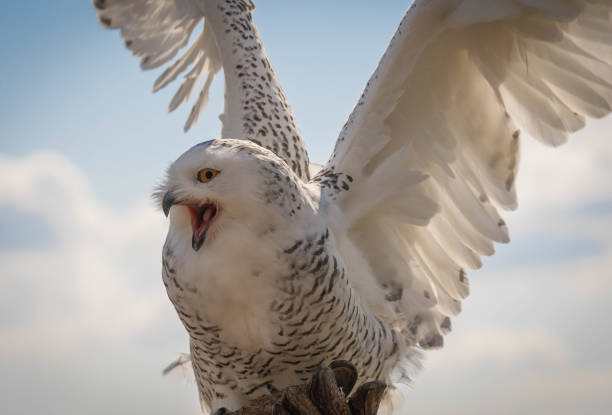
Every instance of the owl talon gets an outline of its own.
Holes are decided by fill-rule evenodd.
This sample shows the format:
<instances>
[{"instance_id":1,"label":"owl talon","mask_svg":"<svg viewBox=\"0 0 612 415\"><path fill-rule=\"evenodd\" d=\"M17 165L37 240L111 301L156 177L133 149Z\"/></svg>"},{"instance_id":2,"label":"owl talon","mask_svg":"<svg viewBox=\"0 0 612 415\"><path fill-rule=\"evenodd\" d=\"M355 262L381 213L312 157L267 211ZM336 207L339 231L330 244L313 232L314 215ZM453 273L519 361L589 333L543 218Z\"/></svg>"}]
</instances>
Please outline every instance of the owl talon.
<instances>
[{"instance_id":1,"label":"owl talon","mask_svg":"<svg viewBox=\"0 0 612 415\"><path fill-rule=\"evenodd\" d=\"M329 367L324 367L317 371L313 376L309 384L306 388L309 397L323 415L331 414L338 415L351 415L346 405L345 396L337 384L334 371Z\"/></svg>"},{"instance_id":2,"label":"owl talon","mask_svg":"<svg viewBox=\"0 0 612 415\"><path fill-rule=\"evenodd\" d=\"M335 361L328 367L323 367L314 373L310 381L305 384L290 386L280 391L273 392L254 401L249 405L235 412L226 413L224 408L221 408L211 415L375 415L386 390L386 384L379 381L368 382L362 385L347 399L347 397L357 382L358 374L354 365L346 361Z\"/></svg>"},{"instance_id":3,"label":"owl talon","mask_svg":"<svg viewBox=\"0 0 612 415\"><path fill-rule=\"evenodd\" d=\"M384 382L378 381L372 381L361 385L351 397L348 402L352 415L376 415L379 405L383 398L387 388L387 386Z\"/></svg>"},{"instance_id":4,"label":"owl talon","mask_svg":"<svg viewBox=\"0 0 612 415\"><path fill-rule=\"evenodd\" d=\"M320 415L320 414L315 405L309 397L307 393L304 393L303 384L298 386L291 386L285 389L282 394L281 404L291 415Z\"/></svg>"},{"instance_id":5,"label":"owl talon","mask_svg":"<svg viewBox=\"0 0 612 415\"><path fill-rule=\"evenodd\" d=\"M358 377L358 373L356 367L351 363L347 361L342 360L338 360L331 363L330 367L333 372L338 386L342 391L345 397L348 397L357 381Z\"/></svg>"},{"instance_id":6,"label":"owl talon","mask_svg":"<svg viewBox=\"0 0 612 415\"><path fill-rule=\"evenodd\" d=\"M272 415L291 415L286 408L281 405L280 403L276 403L273 407L272 411Z\"/></svg>"}]
</instances>

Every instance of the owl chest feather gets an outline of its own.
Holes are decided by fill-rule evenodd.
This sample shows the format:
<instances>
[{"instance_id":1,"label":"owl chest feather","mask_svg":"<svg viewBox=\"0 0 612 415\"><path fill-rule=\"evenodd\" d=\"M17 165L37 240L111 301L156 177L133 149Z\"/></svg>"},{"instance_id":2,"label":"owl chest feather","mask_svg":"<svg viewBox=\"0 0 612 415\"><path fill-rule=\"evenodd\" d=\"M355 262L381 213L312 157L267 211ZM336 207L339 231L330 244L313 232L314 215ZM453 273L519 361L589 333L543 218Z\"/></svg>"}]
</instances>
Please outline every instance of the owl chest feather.
<instances>
[{"instance_id":1,"label":"owl chest feather","mask_svg":"<svg viewBox=\"0 0 612 415\"><path fill-rule=\"evenodd\" d=\"M366 310L351 287L342 260L335 250L329 231L324 230L296 239L289 244L267 244L246 238L233 244L231 249L221 249L219 243L203 255L179 259L175 253L177 248L169 238L164 249L164 280L170 298L190 335L193 362L202 398L209 402L235 395L251 399L268 392L270 386L279 389L305 381L318 366L339 359L352 360L367 378L379 378L388 356L393 353L390 330Z\"/></svg>"},{"instance_id":2,"label":"owl chest feather","mask_svg":"<svg viewBox=\"0 0 612 415\"><path fill-rule=\"evenodd\" d=\"M193 337L198 337L199 330L192 329L200 324L222 328L221 336L225 342L247 350L255 350L263 346L267 337L266 332L271 329L265 324L270 321L270 300L278 296L274 282L278 276L287 272L287 265L280 261L278 250L268 239L265 232L256 233L243 230L234 233L232 229L224 229L211 243L206 242L202 249L196 252L188 246L184 238L174 238L170 233L164 248L164 269L163 276L168 294L185 326Z\"/></svg>"}]
</instances>

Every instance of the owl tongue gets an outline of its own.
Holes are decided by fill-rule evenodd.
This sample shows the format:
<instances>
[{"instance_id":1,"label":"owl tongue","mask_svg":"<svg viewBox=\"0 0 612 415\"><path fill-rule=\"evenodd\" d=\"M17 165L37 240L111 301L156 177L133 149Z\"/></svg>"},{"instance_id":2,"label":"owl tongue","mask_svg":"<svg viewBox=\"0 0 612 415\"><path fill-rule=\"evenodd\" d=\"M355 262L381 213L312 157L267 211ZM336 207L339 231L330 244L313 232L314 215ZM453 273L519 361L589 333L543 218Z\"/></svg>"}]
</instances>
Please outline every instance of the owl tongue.
<instances>
[{"instance_id":1,"label":"owl tongue","mask_svg":"<svg viewBox=\"0 0 612 415\"><path fill-rule=\"evenodd\" d=\"M202 219L203 223L207 225L210 220L210 219L214 213L214 208L210 205L211 206L206 206L204 209L204 214L203 212Z\"/></svg>"},{"instance_id":2,"label":"owl tongue","mask_svg":"<svg viewBox=\"0 0 612 415\"><path fill-rule=\"evenodd\" d=\"M206 236L206 233L215 217L217 212L215 204L207 204L200 206L189 206L189 210L191 218L191 222L193 231L192 244L193 249L196 251L200 248L204 241Z\"/></svg>"}]
</instances>

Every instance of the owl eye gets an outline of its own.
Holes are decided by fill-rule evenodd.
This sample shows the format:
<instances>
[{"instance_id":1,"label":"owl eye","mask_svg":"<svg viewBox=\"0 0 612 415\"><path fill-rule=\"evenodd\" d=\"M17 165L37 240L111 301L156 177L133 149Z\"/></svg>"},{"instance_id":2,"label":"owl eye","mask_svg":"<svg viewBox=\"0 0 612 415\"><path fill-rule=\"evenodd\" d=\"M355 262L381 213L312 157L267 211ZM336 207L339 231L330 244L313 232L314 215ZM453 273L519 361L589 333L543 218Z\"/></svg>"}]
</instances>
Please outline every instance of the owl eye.
<instances>
[{"instance_id":1,"label":"owl eye","mask_svg":"<svg viewBox=\"0 0 612 415\"><path fill-rule=\"evenodd\" d=\"M205 169L200 170L197 175L198 180L201 182L206 183L210 181L216 177L219 172L218 170L213 169L209 168L205 168Z\"/></svg>"}]
</instances>

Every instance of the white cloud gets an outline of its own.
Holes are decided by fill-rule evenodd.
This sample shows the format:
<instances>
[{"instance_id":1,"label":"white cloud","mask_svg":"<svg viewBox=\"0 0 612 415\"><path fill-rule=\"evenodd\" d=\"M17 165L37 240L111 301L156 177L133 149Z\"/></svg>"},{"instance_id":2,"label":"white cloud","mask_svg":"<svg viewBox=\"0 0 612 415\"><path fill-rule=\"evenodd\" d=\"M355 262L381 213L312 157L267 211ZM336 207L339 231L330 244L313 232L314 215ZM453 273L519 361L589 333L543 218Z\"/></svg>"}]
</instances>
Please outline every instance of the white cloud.
<instances>
[{"instance_id":1,"label":"white cloud","mask_svg":"<svg viewBox=\"0 0 612 415\"><path fill-rule=\"evenodd\" d=\"M568 352L561 339L545 329L537 328L512 330L493 326L469 328L460 332L453 340L448 350L438 356L431 356L426 365L426 370L439 376L444 376L445 372L467 369L491 364L501 367L506 367L518 364L529 364L535 361L552 365L558 365L564 363L568 357Z\"/></svg>"},{"instance_id":2,"label":"white cloud","mask_svg":"<svg viewBox=\"0 0 612 415\"><path fill-rule=\"evenodd\" d=\"M18 326L1 328L0 356L39 356L43 354L62 354L79 348L86 341L133 336L154 324L160 313L168 311L160 280L160 248L163 241L164 229L163 215L153 209L152 203L145 199L141 200L126 212L116 212L97 201L87 179L79 169L61 155L53 153L40 153L21 158L0 157L0 206L7 206L43 219L51 231L53 243L33 249L8 250L0 253L0 266L3 270L6 293L12 293L13 312L19 313L21 307L35 310Z\"/></svg>"},{"instance_id":3,"label":"white cloud","mask_svg":"<svg viewBox=\"0 0 612 415\"><path fill-rule=\"evenodd\" d=\"M509 401L535 402L547 400L555 400L562 402L581 400L597 400L608 396L612 391L612 366L605 364L603 368L591 369L582 369L545 374L539 373L529 373L508 385L504 400Z\"/></svg>"},{"instance_id":4,"label":"white cloud","mask_svg":"<svg viewBox=\"0 0 612 415\"><path fill-rule=\"evenodd\" d=\"M553 148L543 145L527 136L523 138L521 148L521 162L517 184L520 208L530 207L539 209L553 207L558 210L564 210L602 199L612 201L612 182L610 178L612 159L612 148L608 131L612 125L611 119L597 121L590 119L589 128L581 131L571 137L568 143L558 148Z\"/></svg>"},{"instance_id":5,"label":"white cloud","mask_svg":"<svg viewBox=\"0 0 612 415\"><path fill-rule=\"evenodd\" d=\"M0 413L44 413L48 414L87 413L92 415L146 413L151 415L172 413L191 414L200 413L195 385L162 377L160 370L180 353L187 350L187 336L167 298L161 279L161 250L166 226L163 215L154 209L148 195L134 196L130 209L120 211L113 209L97 200L89 180L80 169L60 154L46 152L20 157L0 156L0 209L20 213L19 221L30 221L38 227L33 230L24 223L11 224L10 229L17 232L28 227L27 238L44 240L42 244L34 240L12 246L9 242L20 235L3 235L4 249L0 251L0 268L2 272L2 289L0 305L0 384L3 390Z\"/></svg>"}]
</instances>

